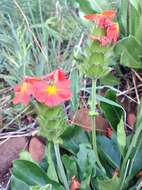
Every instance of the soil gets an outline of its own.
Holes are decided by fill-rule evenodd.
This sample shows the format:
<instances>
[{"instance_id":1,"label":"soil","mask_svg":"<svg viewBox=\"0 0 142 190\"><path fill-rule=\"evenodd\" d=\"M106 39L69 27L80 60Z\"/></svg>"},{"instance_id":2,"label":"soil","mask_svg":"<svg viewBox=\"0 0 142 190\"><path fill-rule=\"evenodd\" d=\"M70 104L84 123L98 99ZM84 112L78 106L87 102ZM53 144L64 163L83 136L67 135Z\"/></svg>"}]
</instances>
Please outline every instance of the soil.
<instances>
[{"instance_id":1,"label":"soil","mask_svg":"<svg viewBox=\"0 0 142 190\"><path fill-rule=\"evenodd\" d=\"M11 170L13 160L17 159L19 156L20 151L24 149L28 150L34 160L40 163L42 160L44 156L45 147L44 143L44 139L43 139L39 137L35 136L30 138L22 137L11 138L5 141L5 140L0 142L0 181L0 190L9 190L4 188L8 186L10 180Z\"/></svg>"},{"instance_id":2,"label":"soil","mask_svg":"<svg viewBox=\"0 0 142 190\"><path fill-rule=\"evenodd\" d=\"M20 137L18 138L11 138L7 140L3 141L0 141L0 185L1 187L5 187L7 184L9 180L10 174L10 170L12 165L12 161L18 158L19 153L21 150L26 148L28 143L27 139L24 137Z\"/></svg>"}]
</instances>

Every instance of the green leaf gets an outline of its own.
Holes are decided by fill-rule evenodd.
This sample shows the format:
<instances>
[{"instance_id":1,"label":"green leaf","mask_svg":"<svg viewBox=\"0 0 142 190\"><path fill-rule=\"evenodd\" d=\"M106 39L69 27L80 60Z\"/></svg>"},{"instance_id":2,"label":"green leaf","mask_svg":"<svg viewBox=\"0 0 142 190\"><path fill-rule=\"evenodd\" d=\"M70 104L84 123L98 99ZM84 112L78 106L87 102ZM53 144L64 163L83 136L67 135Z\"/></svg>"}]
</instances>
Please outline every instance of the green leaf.
<instances>
[{"instance_id":1,"label":"green leaf","mask_svg":"<svg viewBox=\"0 0 142 190\"><path fill-rule=\"evenodd\" d=\"M98 181L99 188L102 190L120 190L119 184L120 184L119 178L115 176L116 177L114 177L111 179L106 180L102 180L98 179L97 181Z\"/></svg>"},{"instance_id":2,"label":"green leaf","mask_svg":"<svg viewBox=\"0 0 142 190\"><path fill-rule=\"evenodd\" d=\"M132 159L131 171L130 172L128 178L130 180L132 180L135 175L140 171L142 170L142 160L141 162L142 154L142 141L139 146L138 146Z\"/></svg>"},{"instance_id":3,"label":"green leaf","mask_svg":"<svg viewBox=\"0 0 142 190\"><path fill-rule=\"evenodd\" d=\"M94 176L96 171L95 165L96 163L96 157L95 153L88 145L84 144L80 144L79 147L79 152L77 154L77 158L76 160L78 164L79 170L80 172L79 173L81 180L84 180L93 174Z\"/></svg>"},{"instance_id":4,"label":"green leaf","mask_svg":"<svg viewBox=\"0 0 142 190\"><path fill-rule=\"evenodd\" d=\"M31 189L29 190L52 190L52 185L48 184L47 185L42 187L38 186L31 187Z\"/></svg>"},{"instance_id":5,"label":"green leaf","mask_svg":"<svg viewBox=\"0 0 142 190\"><path fill-rule=\"evenodd\" d=\"M69 180L72 178L70 177L77 176L78 176L77 165L76 161L75 161L74 157L66 155L65 154L62 158L64 166L66 170L67 175Z\"/></svg>"},{"instance_id":6,"label":"green leaf","mask_svg":"<svg viewBox=\"0 0 142 190\"><path fill-rule=\"evenodd\" d=\"M109 74L100 79L100 83L104 85L107 85L116 86L120 84L120 81L111 73L109 73Z\"/></svg>"},{"instance_id":7,"label":"green leaf","mask_svg":"<svg viewBox=\"0 0 142 190\"><path fill-rule=\"evenodd\" d=\"M20 190L18 189L23 190L30 190L29 186L21 180L17 178L12 175L11 182L11 189L14 190Z\"/></svg>"},{"instance_id":8,"label":"green leaf","mask_svg":"<svg viewBox=\"0 0 142 190\"><path fill-rule=\"evenodd\" d=\"M117 142L117 139L115 134L114 133L111 139L104 136L97 136L97 141L98 149L101 160L106 160L108 164L109 163L113 168L119 168L120 166L120 160L121 158Z\"/></svg>"},{"instance_id":9,"label":"green leaf","mask_svg":"<svg viewBox=\"0 0 142 190\"><path fill-rule=\"evenodd\" d=\"M80 186L80 190L91 190L90 185L91 176L88 176L86 179L82 180Z\"/></svg>"},{"instance_id":10,"label":"green leaf","mask_svg":"<svg viewBox=\"0 0 142 190\"><path fill-rule=\"evenodd\" d=\"M142 57L142 53L141 51L142 47L139 43L134 36L128 36L128 37L121 39L123 40L118 41L114 48L114 52L118 55L120 55L120 63L126 66L131 68L135 68L139 69L142 68L142 64L140 60L141 55Z\"/></svg>"},{"instance_id":11,"label":"green leaf","mask_svg":"<svg viewBox=\"0 0 142 190\"><path fill-rule=\"evenodd\" d=\"M117 130L117 139L120 151L122 156L124 157L125 153L126 143L126 136L124 124L123 118L122 116L119 125L118 123Z\"/></svg>"},{"instance_id":12,"label":"green leaf","mask_svg":"<svg viewBox=\"0 0 142 190\"><path fill-rule=\"evenodd\" d=\"M110 125L115 131L117 130L117 126L120 121L122 115L122 111L123 112L121 108L117 106L116 108L116 93L114 91L110 90L108 90L106 95L105 98L107 98L107 99L112 101L113 103L114 101L114 104L110 104L106 102L101 102L101 104L100 105L103 112L105 116L105 117L108 121Z\"/></svg>"},{"instance_id":13,"label":"green leaf","mask_svg":"<svg viewBox=\"0 0 142 190\"><path fill-rule=\"evenodd\" d=\"M79 150L79 145L83 142L89 145L90 143L89 138L85 131L79 127L75 126L72 126L68 127L62 136L63 141L63 145L62 145L65 149L74 154L76 154Z\"/></svg>"},{"instance_id":14,"label":"green leaf","mask_svg":"<svg viewBox=\"0 0 142 190\"><path fill-rule=\"evenodd\" d=\"M73 92L72 100L72 104L73 110L76 110L78 108L78 104L79 90L78 88L79 84L79 74L77 69L76 69L71 72L71 76L70 76L72 83L71 84L72 94Z\"/></svg>"},{"instance_id":15,"label":"green leaf","mask_svg":"<svg viewBox=\"0 0 142 190\"><path fill-rule=\"evenodd\" d=\"M124 108L122 106L115 102L109 99L99 95L97 95L97 100L101 102L103 102L109 104L113 106L115 106L119 108L120 108L125 112Z\"/></svg>"},{"instance_id":16,"label":"green leaf","mask_svg":"<svg viewBox=\"0 0 142 190\"><path fill-rule=\"evenodd\" d=\"M101 12L104 10L104 6L106 10L108 9L112 9L112 3L109 1L103 0L99 1L101 0L76 0L76 2L78 2L80 6L80 8L82 11L83 12L87 14L90 13Z\"/></svg>"},{"instance_id":17,"label":"green leaf","mask_svg":"<svg viewBox=\"0 0 142 190\"><path fill-rule=\"evenodd\" d=\"M139 0L130 0L130 3L134 6L137 11L138 11L139 5Z\"/></svg>"},{"instance_id":18,"label":"green leaf","mask_svg":"<svg viewBox=\"0 0 142 190\"><path fill-rule=\"evenodd\" d=\"M80 0L76 0L76 2L78 2L80 6L81 11L85 13L85 14L94 13L95 13L95 11L92 6L91 3L91 1L89 0L83 0L85 1Z\"/></svg>"},{"instance_id":19,"label":"green leaf","mask_svg":"<svg viewBox=\"0 0 142 190\"><path fill-rule=\"evenodd\" d=\"M127 14L128 10L127 12L128 4L128 0L120 0L120 14L119 14L122 25L125 31L125 33L127 33L128 27L128 26L127 23L128 25L127 20Z\"/></svg>"},{"instance_id":20,"label":"green leaf","mask_svg":"<svg viewBox=\"0 0 142 190\"><path fill-rule=\"evenodd\" d=\"M134 135L133 133L133 138L131 138L131 143L133 147L133 149L131 157L131 166L129 170L129 174L127 178L128 181L133 179L132 178L137 174L138 170L139 172L142 168L142 164L141 160L142 154L142 142L141 140L142 128L142 101L139 106L138 114L137 116L136 129ZM130 147L131 146L127 147L130 148Z\"/></svg>"},{"instance_id":21,"label":"green leaf","mask_svg":"<svg viewBox=\"0 0 142 190\"><path fill-rule=\"evenodd\" d=\"M135 34L134 34L137 40L142 44L142 31L141 33L142 25L142 13L139 17L138 15L137 23L135 29Z\"/></svg>"},{"instance_id":22,"label":"green leaf","mask_svg":"<svg viewBox=\"0 0 142 190\"><path fill-rule=\"evenodd\" d=\"M138 11L139 7L135 7L138 5L136 5L136 1L134 0L130 1L133 2L133 6L131 2L131 5L129 5L129 34L130 34L136 37L135 35L137 30L140 23L140 19L141 11Z\"/></svg>"},{"instance_id":23,"label":"green leaf","mask_svg":"<svg viewBox=\"0 0 142 190\"><path fill-rule=\"evenodd\" d=\"M15 162L14 160L13 169L13 174L16 178L21 180L25 182L27 184L32 186L35 185L45 185L50 182L51 182L44 171L38 166L35 164L29 161L25 160L16 160Z\"/></svg>"},{"instance_id":24,"label":"green leaf","mask_svg":"<svg viewBox=\"0 0 142 190\"><path fill-rule=\"evenodd\" d=\"M44 171L37 165L29 161L23 160L15 160L13 164L13 171L12 169L13 176L27 184L27 185L32 186L45 186L47 184L52 184L53 186L53 190L61 190L62 188L59 184L54 181L50 180Z\"/></svg>"},{"instance_id":25,"label":"green leaf","mask_svg":"<svg viewBox=\"0 0 142 190\"><path fill-rule=\"evenodd\" d=\"M54 151L52 144L49 142L47 145L46 152L48 160L47 159L48 163L48 167L47 174L50 179L55 181L58 182L59 182L58 179L57 172L56 174L55 164L53 160L53 149Z\"/></svg>"}]
</instances>

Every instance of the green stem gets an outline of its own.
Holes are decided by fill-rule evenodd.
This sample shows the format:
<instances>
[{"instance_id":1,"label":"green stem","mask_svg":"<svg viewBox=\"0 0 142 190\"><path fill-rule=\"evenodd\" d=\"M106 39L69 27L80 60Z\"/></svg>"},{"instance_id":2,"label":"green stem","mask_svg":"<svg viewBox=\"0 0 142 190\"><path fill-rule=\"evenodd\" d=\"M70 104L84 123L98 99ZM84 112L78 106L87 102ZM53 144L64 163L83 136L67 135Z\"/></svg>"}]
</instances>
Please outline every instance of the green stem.
<instances>
[{"instance_id":1,"label":"green stem","mask_svg":"<svg viewBox=\"0 0 142 190\"><path fill-rule=\"evenodd\" d=\"M91 101L91 105L90 109L91 113L92 129L92 147L95 152L96 156L97 163L100 168L101 168L104 173L106 173L104 168L101 163L99 158L97 149L96 134L96 117L97 113L96 108L97 103L96 100L96 89L97 79L93 79L95 80L92 80L92 90Z\"/></svg>"},{"instance_id":2,"label":"green stem","mask_svg":"<svg viewBox=\"0 0 142 190\"><path fill-rule=\"evenodd\" d=\"M69 190L69 187L67 179L65 173L61 158L59 147L59 144L54 143L54 147L56 158L57 164L60 174L62 182L66 190Z\"/></svg>"},{"instance_id":3,"label":"green stem","mask_svg":"<svg viewBox=\"0 0 142 190\"><path fill-rule=\"evenodd\" d=\"M94 151L97 151L96 138L96 114L95 116L96 108L96 103L97 105L96 100L96 86L97 80L92 80L92 90L91 105L91 109L92 117L91 115L92 127L92 146Z\"/></svg>"}]
</instances>

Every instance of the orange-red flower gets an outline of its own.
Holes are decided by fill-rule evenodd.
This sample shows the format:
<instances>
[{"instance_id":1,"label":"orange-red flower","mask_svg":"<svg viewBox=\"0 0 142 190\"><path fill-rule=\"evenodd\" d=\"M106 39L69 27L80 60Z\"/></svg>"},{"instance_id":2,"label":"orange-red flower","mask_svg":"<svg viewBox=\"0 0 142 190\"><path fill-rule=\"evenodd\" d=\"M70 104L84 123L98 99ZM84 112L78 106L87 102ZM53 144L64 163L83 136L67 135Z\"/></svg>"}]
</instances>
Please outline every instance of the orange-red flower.
<instances>
[{"instance_id":1,"label":"orange-red flower","mask_svg":"<svg viewBox=\"0 0 142 190\"><path fill-rule=\"evenodd\" d=\"M70 99L72 94L70 89L71 83L72 82L68 79L67 78L64 72L60 70L57 70L51 73L47 76L48 80L47 81L43 80L39 82L37 82L34 86L35 91L34 92L34 96L36 99L38 101L47 105L48 106L55 106L59 104L64 102L65 101Z\"/></svg>"},{"instance_id":2,"label":"orange-red flower","mask_svg":"<svg viewBox=\"0 0 142 190\"><path fill-rule=\"evenodd\" d=\"M75 176L74 175L71 179L71 185L70 190L76 190L80 188L80 184L78 180L77 180Z\"/></svg>"},{"instance_id":3,"label":"orange-red flower","mask_svg":"<svg viewBox=\"0 0 142 190\"><path fill-rule=\"evenodd\" d=\"M106 35L102 36L89 35L89 36L92 40L99 41L102 46L104 46L112 42L114 43L118 40L119 34L119 27L118 23L115 23L111 20L116 16L116 12L112 10L108 10L98 14L91 14L85 15L85 18L91 21L97 22L95 23L101 28L105 30Z\"/></svg>"},{"instance_id":4,"label":"orange-red flower","mask_svg":"<svg viewBox=\"0 0 142 190\"><path fill-rule=\"evenodd\" d=\"M70 99L72 94L71 95L70 85L71 87L71 82L67 77L63 70L55 70L49 74L41 77L31 77L27 76L24 78L22 83L15 88L15 98L13 99L13 103L15 104L22 103L26 106L29 102L31 94L37 101L38 101L47 105L48 106L55 106L65 101Z\"/></svg>"},{"instance_id":5,"label":"orange-red flower","mask_svg":"<svg viewBox=\"0 0 142 190\"><path fill-rule=\"evenodd\" d=\"M36 91L35 91L34 95L37 101L38 101L47 105L48 106L55 106L59 104L64 102L65 101L70 99L72 94L71 95L70 84L70 80L66 79L68 80L60 81L53 82L51 81L48 82L44 81L37 83L35 87Z\"/></svg>"},{"instance_id":6,"label":"orange-red flower","mask_svg":"<svg viewBox=\"0 0 142 190\"><path fill-rule=\"evenodd\" d=\"M15 94L15 98L14 96L13 103L16 104L21 103L25 105L27 105L29 103L30 97L30 96L32 93L33 92L31 84L28 83L23 81L20 85L18 85L14 88Z\"/></svg>"}]
</instances>

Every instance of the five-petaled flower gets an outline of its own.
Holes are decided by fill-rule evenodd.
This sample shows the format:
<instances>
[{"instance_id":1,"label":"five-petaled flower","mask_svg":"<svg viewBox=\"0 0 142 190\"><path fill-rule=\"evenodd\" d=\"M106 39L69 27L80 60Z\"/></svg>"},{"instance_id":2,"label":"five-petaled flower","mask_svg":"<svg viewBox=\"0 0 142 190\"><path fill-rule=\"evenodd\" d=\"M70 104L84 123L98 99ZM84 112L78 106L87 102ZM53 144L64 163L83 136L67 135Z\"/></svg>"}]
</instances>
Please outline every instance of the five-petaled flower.
<instances>
[{"instance_id":1,"label":"five-petaled flower","mask_svg":"<svg viewBox=\"0 0 142 190\"><path fill-rule=\"evenodd\" d=\"M42 81L36 84L35 87L35 91L34 95L36 99L37 100L42 103L46 104L48 106L55 106L59 104L64 102L65 101L70 99L72 94L70 89L71 83L72 82L68 79L59 80L59 78L56 78L56 72L52 80L46 81Z\"/></svg>"},{"instance_id":2,"label":"five-petaled flower","mask_svg":"<svg viewBox=\"0 0 142 190\"><path fill-rule=\"evenodd\" d=\"M26 77L22 80L24 81L14 89L15 93L15 97L13 100L13 104L22 103L26 106L29 102L31 94L38 102L43 103L48 106L56 106L65 101L70 99L72 95L70 88L71 84L71 82L67 77L63 70L55 70L49 74L41 77Z\"/></svg>"}]
</instances>

